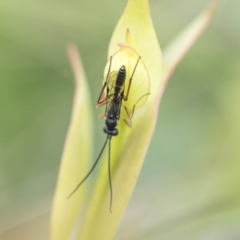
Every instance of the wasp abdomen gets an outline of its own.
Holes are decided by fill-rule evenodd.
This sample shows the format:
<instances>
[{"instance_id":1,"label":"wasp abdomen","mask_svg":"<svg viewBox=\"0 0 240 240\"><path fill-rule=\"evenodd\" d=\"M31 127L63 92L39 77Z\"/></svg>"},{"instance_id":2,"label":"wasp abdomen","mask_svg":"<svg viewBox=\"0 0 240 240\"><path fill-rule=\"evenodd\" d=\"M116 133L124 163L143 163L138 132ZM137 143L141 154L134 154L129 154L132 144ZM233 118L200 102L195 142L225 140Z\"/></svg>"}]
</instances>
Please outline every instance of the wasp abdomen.
<instances>
[{"instance_id":1,"label":"wasp abdomen","mask_svg":"<svg viewBox=\"0 0 240 240\"><path fill-rule=\"evenodd\" d=\"M115 95L116 97L120 92L124 84L126 77L126 69L124 65L122 65L118 72L117 78L116 78L115 93L114 91Z\"/></svg>"}]
</instances>

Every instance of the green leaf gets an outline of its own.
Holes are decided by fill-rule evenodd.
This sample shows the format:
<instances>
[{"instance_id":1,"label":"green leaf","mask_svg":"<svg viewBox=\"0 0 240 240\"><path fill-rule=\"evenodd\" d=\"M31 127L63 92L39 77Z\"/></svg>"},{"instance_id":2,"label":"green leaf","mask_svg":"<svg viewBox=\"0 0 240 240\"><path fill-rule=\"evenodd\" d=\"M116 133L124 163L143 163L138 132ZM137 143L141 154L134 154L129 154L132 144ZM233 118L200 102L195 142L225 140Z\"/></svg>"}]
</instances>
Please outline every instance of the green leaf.
<instances>
[{"instance_id":1,"label":"green leaf","mask_svg":"<svg viewBox=\"0 0 240 240\"><path fill-rule=\"evenodd\" d=\"M143 69L144 75L149 77L150 85L150 92L146 89L146 93L151 93L143 105L138 110L137 108L132 119L132 128L130 128L122 121L119 122L119 135L112 138L111 155L111 166L113 189L113 199L112 214L109 210L109 186L107 172L107 158L102 159L105 163L98 177L83 225L80 231L78 239L98 239L100 235L102 240L112 239L133 191L139 175L153 132L156 118L155 113L155 104L161 84L161 52L152 23L150 15L148 1L146 0L129 0L126 8L113 34L109 49L109 56L113 56L113 67L110 71L118 71L121 65L125 65L128 70L128 79L133 71L134 62L136 63L138 56L141 56L141 63L137 67L133 77L131 89L136 89L136 85L138 85L139 78L135 77L139 74L139 69ZM126 107L131 111L133 106L127 102ZM135 60L129 60L132 56ZM119 50L123 48L123 53ZM140 98L143 93L139 93ZM108 68L109 64L107 64L106 69Z\"/></svg>"},{"instance_id":2,"label":"green leaf","mask_svg":"<svg viewBox=\"0 0 240 240\"><path fill-rule=\"evenodd\" d=\"M70 46L68 49L70 60L74 71L76 87L72 115L67 137L64 148L58 180L53 205L51 220L51 239L55 240L64 239L68 239L72 232L80 214L82 211L84 200L83 196L86 196L86 185L80 188L72 197L68 198L69 195L83 177L88 169L88 164L91 156L92 144L92 119L91 106L88 87L81 63L78 55L77 50L74 46Z\"/></svg>"},{"instance_id":3,"label":"green leaf","mask_svg":"<svg viewBox=\"0 0 240 240\"><path fill-rule=\"evenodd\" d=\"M212 1L208 8L204 11L193 21L171 42L168 45L163 51L163 83L162 88L160 94L160 98L163 93L170 77L179 63L186 54L208 26L213 18L216 8L216 2Z\"/></svg>"}]
</instances>

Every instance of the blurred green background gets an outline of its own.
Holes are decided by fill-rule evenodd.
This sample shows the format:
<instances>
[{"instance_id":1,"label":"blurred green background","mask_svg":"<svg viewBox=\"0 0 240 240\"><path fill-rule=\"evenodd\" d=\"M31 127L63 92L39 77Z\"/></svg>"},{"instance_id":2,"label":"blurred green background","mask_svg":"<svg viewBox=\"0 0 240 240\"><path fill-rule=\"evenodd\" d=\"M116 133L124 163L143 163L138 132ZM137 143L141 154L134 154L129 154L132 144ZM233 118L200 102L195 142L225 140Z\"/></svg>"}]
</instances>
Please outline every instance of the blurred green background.
<instances>
[{"instance_id":1,"label":"blurred green background","mask_svg":"<svg viewBox=\"0 0 240 240\"><path fill-rule=\"evenodd\" d=\"M199 239L234 240L240 239L240 58L240 20L239 15L240 1L219 0L216 16L210 26L177 68L164 94L160 109L158 123L138 184L116 235L115 240L155 239L174 240ZM106 60L108 44L113 30L124 8L126 1L60 0L0 0L0 239L6 240L19 239L48 239L48 220L62 151L70 118L74 88L73 76L66 54L66 45L71 42L76 44L79 48L89 83L93 102L95 150L93 156L97 155L105 137L102 131L103 121L96 119L99 113L94 108L101 86L102 73ZM153 22L162 48L208 5L209 1L173 0L150 0Z\"/></svg>"}]
</instances>

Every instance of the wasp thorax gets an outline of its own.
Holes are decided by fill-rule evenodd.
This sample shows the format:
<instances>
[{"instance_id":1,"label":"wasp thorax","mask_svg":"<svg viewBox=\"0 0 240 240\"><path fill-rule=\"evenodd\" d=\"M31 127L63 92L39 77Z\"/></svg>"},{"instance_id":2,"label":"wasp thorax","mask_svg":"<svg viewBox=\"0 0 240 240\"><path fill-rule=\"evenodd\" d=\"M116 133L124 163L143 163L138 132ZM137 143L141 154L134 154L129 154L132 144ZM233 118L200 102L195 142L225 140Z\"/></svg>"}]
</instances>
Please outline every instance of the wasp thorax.
<instances>
[{"instance_id":1,"label":"wasp thorax","mask_svg":"<svg viewBox=\"0 0 240 240\"><path fill-rule=\"evenodd\" d=\"M117 120L115 116L111 115L109 115L106 119L106 121L105 122L108 129L111 130L115 129L115 128L117 125Z\"/></svg>"}]
</instances>

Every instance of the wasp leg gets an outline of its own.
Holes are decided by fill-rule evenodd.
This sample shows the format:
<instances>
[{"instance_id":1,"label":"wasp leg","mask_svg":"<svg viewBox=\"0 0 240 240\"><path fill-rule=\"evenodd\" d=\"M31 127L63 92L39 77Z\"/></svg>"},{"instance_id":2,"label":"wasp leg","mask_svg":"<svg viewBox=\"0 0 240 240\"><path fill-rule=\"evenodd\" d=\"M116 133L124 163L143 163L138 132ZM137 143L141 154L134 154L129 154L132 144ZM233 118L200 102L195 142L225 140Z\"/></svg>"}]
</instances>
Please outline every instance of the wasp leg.
<instances>
[{"instance_id":1,"label":"wasp leg","mask_svg":"<svg viewBox=\"0 0 240 240\"><path fill-rule=\"evenodd\" d=\"M146 93L148 94L145 94L139 98L135 104L133 106L132 111L129 111L127 107L123 105L124 108L126 112L128 119L127 121L127 119L123 119L123 120L127 125L128 126L131 128L132 127L132 123L131 118L132 120L135 110L135 108L139 101L144 97L145 97L151 93Z\"/></svg>"},{"instance_id":2,"label":"wasp leg","mask_svg":"<svg viewBox=\"0 0 240 240\"><path fill-rule=\"evenodd\" d=\"M127 88L127 92L125 96L123 96L123 98L126 102L128 99L128 98L132 82L133 77L139 61L140 61L141 57L140 55L136 63L131 76L129 80L129 83Z\"/></svg>"},{"instance_id":3,"label":"wasp leg","mask_svg":"<svg viewBox=\"0 0 240 240\"><path fill-rule=\"evenodd\" d=\"M127 126L131 128L132 126L132 121L131 120L133 115L130 113L126 106L123 106L127 115L128 119L122 119L126 124Z\"/></svg>"},{"instance_id":4,"label":"wasp leg","mask_svg":"<svg viewBox=\"0 0 240 240\"><path fill-rule=\"evenodd\" d=\"M100 99L96 106L96 108L98 108L103 106L107 103L108 97L102 97L104 98Z\"/></svg>"},{"instance_id":5,"label":"wasp leg","mask_svg":"<svg viewBox=\"0 0 240 240\"><path fill-rule=\"evenodd\" d=\"M112 56L110 56L110 62L108 72L106 77L106 81L105 81L103 86L101 90L98 98L97 103L100 104L103 102L106 97L102 97L105 89L107 86L109 79L110 72L111 68L112 60Z\"/></svg>"},{"instance_id":6,"label":"wasp leg","mask_svg":"<svg viewBox=\"0 0 240 240\"><path fill-rule=\"evenodd\" d=\"M106 118L106 114L104 113L103 113L99 115L98 118L98 119L102 119Z\"/></svg>"}]
</instances>

